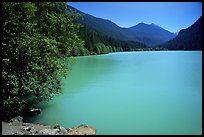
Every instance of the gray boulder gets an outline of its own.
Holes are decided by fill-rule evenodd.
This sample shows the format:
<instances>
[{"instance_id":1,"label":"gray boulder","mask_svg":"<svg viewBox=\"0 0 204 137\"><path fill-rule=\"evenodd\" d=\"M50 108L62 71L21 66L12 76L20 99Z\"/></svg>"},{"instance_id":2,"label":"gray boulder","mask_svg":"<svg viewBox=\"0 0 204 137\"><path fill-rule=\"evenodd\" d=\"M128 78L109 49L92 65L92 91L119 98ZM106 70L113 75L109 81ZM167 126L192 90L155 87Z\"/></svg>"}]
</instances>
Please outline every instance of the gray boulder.
<instances>
[{"instance_id":1,"label":"gray boulder","mask_svg":"<svg viewBox=\"0 0 204 137\"><path fill-rule=\"evenodd\" d=\"M41 129L43 130L39 131L39 135L55 135L59 133L59 129Z\"/></svg>"}]
</instances>

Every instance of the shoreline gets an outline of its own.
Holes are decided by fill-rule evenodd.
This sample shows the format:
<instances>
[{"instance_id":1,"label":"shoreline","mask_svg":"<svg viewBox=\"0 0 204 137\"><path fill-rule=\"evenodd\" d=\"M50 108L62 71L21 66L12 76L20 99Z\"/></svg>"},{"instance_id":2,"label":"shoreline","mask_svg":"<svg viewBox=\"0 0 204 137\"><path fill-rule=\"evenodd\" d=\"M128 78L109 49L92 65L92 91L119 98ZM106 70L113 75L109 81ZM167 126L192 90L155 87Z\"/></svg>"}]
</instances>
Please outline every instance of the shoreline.
<instances>
[{"instance_id":1,"label":"shoreline","mask_svg":"<svg viewBox=\"0 0 204 137\"><path fill-rule=\"evenodd\" d=\"M20 116L13 118L8 122L2 121L2 135L96 135L96 130L94 127L84 124L70 128L66 128L58 124L55 125L55 126L40 124L31 123L27 123L23 122L23 118Z\"/></svg>"}]
</instances>

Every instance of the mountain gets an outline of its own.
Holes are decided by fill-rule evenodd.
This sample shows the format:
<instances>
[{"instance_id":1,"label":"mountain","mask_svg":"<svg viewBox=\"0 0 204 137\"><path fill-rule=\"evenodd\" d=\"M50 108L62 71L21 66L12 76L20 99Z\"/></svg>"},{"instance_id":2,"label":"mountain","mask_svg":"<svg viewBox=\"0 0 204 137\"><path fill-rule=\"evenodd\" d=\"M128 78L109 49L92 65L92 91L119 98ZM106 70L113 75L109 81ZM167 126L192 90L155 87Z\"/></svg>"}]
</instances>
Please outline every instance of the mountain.
<instances>
[{"instance_id":1,"label":"mountain","mask_svg":"<svg viewBox=\"0 0 204 137\"><path fill-rule=\"evenodd\" d=\"M99 18L93 16L82 12L70 6L67 7L69 7L68 10L73 12L83 14L83 16L78 20L79 22L80 23L85 25L99 32L111 37L122 40L139 42L143 43L151 47L160 44L169 40L175 37L176 35L152 23L153 24L148 24L140 23L132 27L128 28L124 28L120 27L114 23L112 21Z\"/></svg>"},{"instance_id":2,"label":"mountain","mask_svg":"<svg viewBox=\"0 0 204 137\"><path fill-rule=\"evenodd\" d=\"M129 36L124 31L124 29L120 27L111 21L109 20L98 18L88 14L82 12L68 5L68 12L72 12L77 13L82 15L79 19L78 17L78 22L91 28L94 30L106 35L110 37L122 40L131 40L127 37Z\"/></svg>"},{"instance_id":3,"label":"mountain","mask_svg":"<svg viewBox=\"0 0 204 137\"><path fill-rule=\"evenodd\" d=\"M117 39L124 40L132 40L128 38L128 34L127 36L123 31L123 29L118 26L114 23L108 20L103 19L99 18L97 18L93 16L86 14L85 15L80 21L80 23L81 23L99 32L112 37Z\"/></svg>"},{"instance_id":4,"label":"mountain","mask_svg":"<svg viewBox=\"0 0 204 137\"><path fill-rule=\"evenodd\" d=\"M135 36L132 38L140 42L144 42L146 44L150 46L158 45L159 44L167 41L174 38L176 36L175 34L168 31L164 29L153 23L151 24L140 23L132 27L128 28L134 35L131 36Z\"/></svg>"},{"instance_id":5,"label":"mountain","mask_svg":"<svg viewBox=\"0 0 204 137\"><path fill-rule=\"evenodd\" d=\"M119 27L115 24L107 20L105 20L91 16L92 15L85 14L81 12L76 9L69 7L68 10L68 12L73 12L76 14L71 14L71 16L76 16L74 15L78 14L80 15L75 17L80 17L75 22L83 24L82 21L85 22L91 20L91 22L87 23L90 25L83 25L79 28L79 32L78 35L80 39L84 41L84 45L80 47L74 47L72 51L72 56L85 55L89 55L104 54L112 52L129 51L133 51L150 50L145 44L138 42L134 41L122 40L123 37L125 37L125 36L121 37L118 35L115 37L119 37L122 39L113 38L112 35L110 36L104 34L90 27L91 26L99 25L98 26L99 29L102 24L106 23L109 28L107 29L110 29L116 27L116 28ZM104 32L106 32L105 29ZM85 19L83 18L86 17ZM113 32L116 33L118 32Z\"/></svg>"},{"instance_id":6,"label":"mountain","mask_svg":"<svg viewBox=\"0 0 204 137\"><path fill-rule=\"evenodd\" d=\"M185 29L182 29L175 38L167 42L160 45L158 46L161 47L166 48L170 50L202 50L202 15L196 22L189 27Z\"/></svg>"}]
</instances>

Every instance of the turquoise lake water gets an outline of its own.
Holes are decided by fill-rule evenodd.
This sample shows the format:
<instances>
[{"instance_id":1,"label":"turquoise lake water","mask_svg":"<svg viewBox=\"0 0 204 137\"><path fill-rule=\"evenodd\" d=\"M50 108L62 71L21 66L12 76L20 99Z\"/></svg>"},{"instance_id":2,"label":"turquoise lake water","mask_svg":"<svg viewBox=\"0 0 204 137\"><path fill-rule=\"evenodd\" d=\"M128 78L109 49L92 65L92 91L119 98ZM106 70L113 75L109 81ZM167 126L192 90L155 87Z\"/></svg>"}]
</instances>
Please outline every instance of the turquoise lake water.
<instances>
[{"instance_id":1,"label":"turquoise lake water","mask_svg":"<svg viewBox=\"0 0 204 137\"><path fill-rule=\"evenodd\" d=\"M128 52L114 53L102 55L77 57L75 62L72 66L69 76L64 80L63 94L56 96L51 102L42 104L42 113L34 117L29 118L29 122L50 124L52 125L59 124L67 128L79 125L83 123L97 128L97 134L183 134L202 134L202 51L147 51L145 52Z\"/></svg>"}]
</instances>

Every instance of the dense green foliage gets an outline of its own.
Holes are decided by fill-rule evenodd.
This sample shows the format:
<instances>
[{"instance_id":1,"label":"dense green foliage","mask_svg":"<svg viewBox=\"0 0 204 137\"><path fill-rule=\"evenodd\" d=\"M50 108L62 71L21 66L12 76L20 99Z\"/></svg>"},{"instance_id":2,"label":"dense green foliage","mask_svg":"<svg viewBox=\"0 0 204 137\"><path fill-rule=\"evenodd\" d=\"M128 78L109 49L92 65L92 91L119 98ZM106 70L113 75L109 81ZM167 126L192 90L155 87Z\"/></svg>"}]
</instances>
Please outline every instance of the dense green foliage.
<instances>
[{"instance_id":1,"label":"dense green foliage","mask_svg":"<svg viewBox=\"0 0 204 137\"><path fill-rule=\"evenodd\" d=\"M76 47L83 47L83 41L78 38L79 25L74 23L75 17L76 15L66 12L67 6L65 3L59 2L43 2L39 3L23 2L18 3L16 2L3 2L2 7L2 25L3 29L2 48L3 57L2 66L2 83L3 87L2 98L2 118L10 118L21 113L26 109L42 101L51 99L53 95L61 92L61 78L67 75L69 57L71 56Z\"/></svg>"},{"instance_id":2,"label":"dense green foliage","mask_svg":"<svg viewBox=\"0 0 204 137\"><path fill-rule=\"evenodd\" d=\"M188 28L180 31L177 37L165 43L158 46L159 47L168 48L166 49L173 50L202 50L202 15L195 23Z\"/></svg>"}]
</instances>

